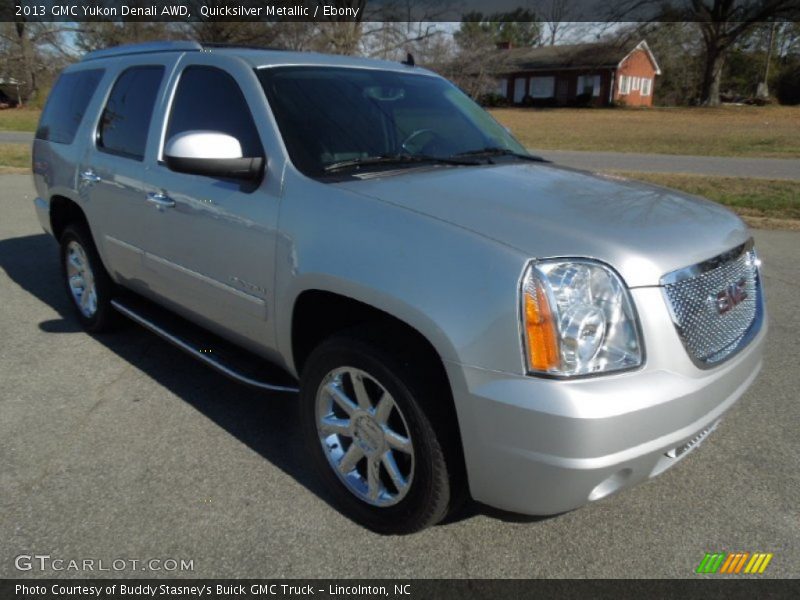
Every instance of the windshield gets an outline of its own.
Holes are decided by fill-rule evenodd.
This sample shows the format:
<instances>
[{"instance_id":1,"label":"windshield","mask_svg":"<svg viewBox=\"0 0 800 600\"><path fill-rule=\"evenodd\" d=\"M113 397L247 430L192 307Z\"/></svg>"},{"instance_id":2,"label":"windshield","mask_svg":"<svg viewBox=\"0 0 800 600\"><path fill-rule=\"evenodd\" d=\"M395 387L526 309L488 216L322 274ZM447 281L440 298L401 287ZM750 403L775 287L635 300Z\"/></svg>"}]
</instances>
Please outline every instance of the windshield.
<instances>
[{"instance_id":1,"label":"windshield","mask_svg":"<svg viewBox=\"0 0 800 600\"><path fill-rule=\"evenodd\" d=\"M469 98L446 80L426 75L354 68L304 67L263 68L257 72L294 165L305 174L314 177L345 168L417 166L426 159L437 161L489 149L507 150L511 154L528 154L525 150L505 129ZM447 164L470 164L451 161Z\"/></svg>"}]
</instances>

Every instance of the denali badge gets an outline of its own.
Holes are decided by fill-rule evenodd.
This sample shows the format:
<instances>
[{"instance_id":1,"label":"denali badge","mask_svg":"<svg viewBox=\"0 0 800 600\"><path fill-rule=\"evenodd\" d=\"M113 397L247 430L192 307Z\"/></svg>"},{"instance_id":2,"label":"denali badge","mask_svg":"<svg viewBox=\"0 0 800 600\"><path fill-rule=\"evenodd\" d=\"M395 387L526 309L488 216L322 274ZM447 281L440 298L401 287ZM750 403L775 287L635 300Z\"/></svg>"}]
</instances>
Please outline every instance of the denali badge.
<instances>
[{"instance_id":1,"label":"denali badge","mask_svg":"<svg viewBox=\"0 0 800 600\"><path fill-rule=\"evenodd\" d=\"M746 288L747 284L746 279L743 277L737 281L728 285L725 289L719 292L714 296L709 297L709 302L717 311L721 315L728 312L747 298L747 292Z\"/></svg>"}]
</instances>

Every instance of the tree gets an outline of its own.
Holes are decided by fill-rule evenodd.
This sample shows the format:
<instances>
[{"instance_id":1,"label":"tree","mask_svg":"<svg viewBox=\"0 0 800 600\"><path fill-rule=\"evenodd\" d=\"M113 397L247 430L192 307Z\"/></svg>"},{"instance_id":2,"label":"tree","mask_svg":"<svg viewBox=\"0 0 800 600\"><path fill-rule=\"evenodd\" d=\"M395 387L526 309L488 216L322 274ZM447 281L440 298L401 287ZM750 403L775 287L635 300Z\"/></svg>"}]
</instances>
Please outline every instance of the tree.
<instances>
[{"instance_id":1,"label":"tree","mask_svg":"<svg viewBox=\"0 0 800 600\"><path fill-rule=\"evenodd\" d=\"M638 21L644 25L657 26L669 23L676 25L683 24L691 27L700 46L698 53L702 63L699 72L699 91L697 95L701 104L712 106L719 105L721 87L726 61L730 52L758 25L771 21L786 21L797 20L800 15L800 3L796 0L621 0L612 4L605 20L615 26L625 22Z\"/></svg>"},{"instance_id":2,"label":"tree","mask_svg":"<svg viewBox=\"0 0 800 600\"><path fill-rule=\"evenodd\" d=\"M444 31L439 23L446 14L446 6L436 3L423 3L418 0L385 0L369 11L370 23L366 24L363 30L362 52L368 56L389 59L405 58L407 52L412 52L417 60L432 52L437 55L442 47L435 38L444 38Z\"/></svg>"},{"instance_id":3,"label":"tree","mask_svg":"<svg viewBox=\"0 0 800 600\"><path fill-rule=\"evenodd\" d=\"M76 28L74 42L76 47L83 52L90 52L96 50L120 45L160 40L185 39L186 35L174 23L133 21L117 21L108 20L82 23Z\"/></svg>"},{"instance_id":4,"label":"tree","mask_svg":"<svg viewBox=\"0 0 800 600\"><path fill-rule=\"evenodd\" d=\"M702 37L704 49L704 64L700 94L701 104L715 106L720 104L720 89L725 61L729 51L739 39L758 24L774 19L796 16L799 10L797 0L691 0L691 20L696 21Z\"/></svg>"},{"instance_id":5,"label":"tree","mask_svg":"<svg viewBox=\"0 0 800 600\"><path fill-rule=\"evenodd\" d=\"M698 35L697 24L689 22L652 22L632 25L625 29L615 31L614 39L622 46L632 47L642 40L646 40L662 71L655 86L654 102L659 105L678 105L697 104L700 95L701 77L703 66L703 45Z\"/></svg>"},{"instance_id":6,"label":"tree","mask_svg":"<svg viewBox=\"0 0 800 600\"><path fill-rule=\"evenodd\" d=\"M346 16L332 16L326 21L319 23L318 34L322 46L319 50L336 54L352 55L358 52L362 38L364 13L366 6L366 0L332 0L328 2L317 0L318 5L328 4L336 9L345 8L353 8L358 9L356 20Z\"/></svg>"},{"instance_id":7,"label":"tree","mask_svg":"<svg viewBox=\"0 0 800 600\"><path fill-rule=\"evenodd\" d=\"M515 47L529 47L539 44L541 37L541 25L534 13L525 9L519 8L510 12L485 15L479 12L473 12L465 14L459 28L454 34L454 38L461 48L471 47L478 40L485 44L507 43Z\"/></svg>"},{"instance_id":8,"label":"tree","mask_svg":"<svg viewBox=\"0 0 800 600\"><path fill-rule=\"evenodd\" d=\"M518 9L512 12L487 15L475 12L465 14L459 28L453 35L456 46L455 57L450 63L441 67L442 73L454 81L472 97L480 99L497 91L497 74L502 72L508 59L509 52L497 52L496 44L504 43L517 47L530 47L538 44L540 40L540 24L532 11Z\"/></svg>"},{"instance_id":9,"label":"tree","mask_svg":"<svg viewBox=\"0 0 800 600\"><path fill-rule=\"evenodd\" d=\"M546 3L543 14L543 21L546 29L543 41L544 45L554 46L563 36L571 19L575 13L574 7L571 0L549 0L549 4Z\"/></svg>"},{"instance_id":10,"label":"tree","mask_svg":"<svg viewBox=\"0 0 800 600\"><path fill-rule=\"evenodd\" d=\"M800 104L800 23L796 22L780 23L775 35L776 63L770 82L770 88L775 94L781 103L795 105Z\"/></svg>"},{"instance_id":11,"label":"tree","mask_svg":"<svg viewBox=\"0 0 800 600\"><path fill-rule=\"evenodd\" d=\"M71 29L67 24L57 23L29 22L22 18L15 21L0 22L0 77L14 79L21 82L19 92L23 102L39 100L41 90L46 88L56 73L74 58L64 51L63 35Z\"/></svg>"}]
</instances>

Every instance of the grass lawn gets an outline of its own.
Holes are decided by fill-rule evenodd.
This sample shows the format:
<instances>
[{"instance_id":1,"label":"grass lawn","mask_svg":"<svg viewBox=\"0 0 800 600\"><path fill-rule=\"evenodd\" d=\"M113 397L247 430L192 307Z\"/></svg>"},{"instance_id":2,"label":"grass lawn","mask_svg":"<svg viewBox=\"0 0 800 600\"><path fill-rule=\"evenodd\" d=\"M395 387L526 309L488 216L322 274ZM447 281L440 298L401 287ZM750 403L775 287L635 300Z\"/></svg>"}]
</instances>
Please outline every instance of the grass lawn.
<instances>
[{"instance_id":1,"label":"grass lawn","mask_svg":"<svg viewBox=\"0 0 800 600\"><path fill-rule=\"evenodd\" d=\"M758 227L775 227L800 229L800 181L775 180L676 174L663 174L631 172L615 173L630 178L658 184L708 198L730 207L751 224Z\"/></svg>"},{"instance_id":2,"label":"grass lawn","mask_svg":"<svg viewBox=\"0 0 800 600\"><path fill-rule=\"evenodd\" d=\"M619 175L665 186L708 198L730 207L743 217L752 226L764 228L783 228L800 230L800 181L775 180L694 175L629 172L613 172ZM0 144L0 173L21 173L30 172L30 146L26 144Z\"/></svg>"},{"instance_id":3,"label":"grass lawn","mask_svg":"<svg viewBox=\"0 0 800 600\"><path fill-rule=\"evenodd\" d=\"M490 111L502 124L510 129L527 148L554 150L605 151L698 155L791 158L800 157L800 107L780 106L759 107L741 106L726 106L718 108L587 109L494 109Z\"/></svg>"},{"instance_id":4,"label":"grass lawn","mask_svg":"<svg viewBox=\"0 0 800 600\"><path fill-rule=\"evenodd\" d=\"M0 173L7 172L26 172L30 171L31 165L31 144L0 143Z\"/></svg>"},{"instance_id":5,"label":"grass lawn","mask_svg":"<svg viewBox=\"0 0 800 600\"><path fill-rule=\"evenodd\" d=\"M526 147L539 149L564 150L635 152L691 155L800 158L800 107L779 106L759 107L741 106L727 106L718 108L589 109L490 109L491 113L504 125L510 128ZM0 110L0 131L34 131L41 111L31 108Z\"/></svg>"},{"instance_id":6,"label":"grass lawn","mask_svg":"<svg viewBox=\"0 0 800 600\"><path fill-rule=\"evenodd\" d=\"M35 131L41 111L33 108L22 108L20 109L10 109L0 110L0 131L22 131L31 132Z\"/></svg>"}]
</instances>

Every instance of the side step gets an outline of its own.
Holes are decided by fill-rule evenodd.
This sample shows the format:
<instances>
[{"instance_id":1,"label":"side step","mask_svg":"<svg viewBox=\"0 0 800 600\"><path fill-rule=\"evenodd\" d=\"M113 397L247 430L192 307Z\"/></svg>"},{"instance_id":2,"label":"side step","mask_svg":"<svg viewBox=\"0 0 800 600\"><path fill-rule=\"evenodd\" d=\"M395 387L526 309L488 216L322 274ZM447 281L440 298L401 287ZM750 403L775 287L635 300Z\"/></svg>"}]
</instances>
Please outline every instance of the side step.
<instances>
[{"instance_id":1,"label":"side step","mask_svg":"<svg viewBox=\"0 0 800 600\"><path fill-rule=\"evenodd\" d=\"M111 304L115 310L221 373L238 382L263 390L276 392L299 393L296 380L283 370L212 333L205 330L170 311L139 297L125 297L112 300Z\"/></svg>"}]
</instances>

